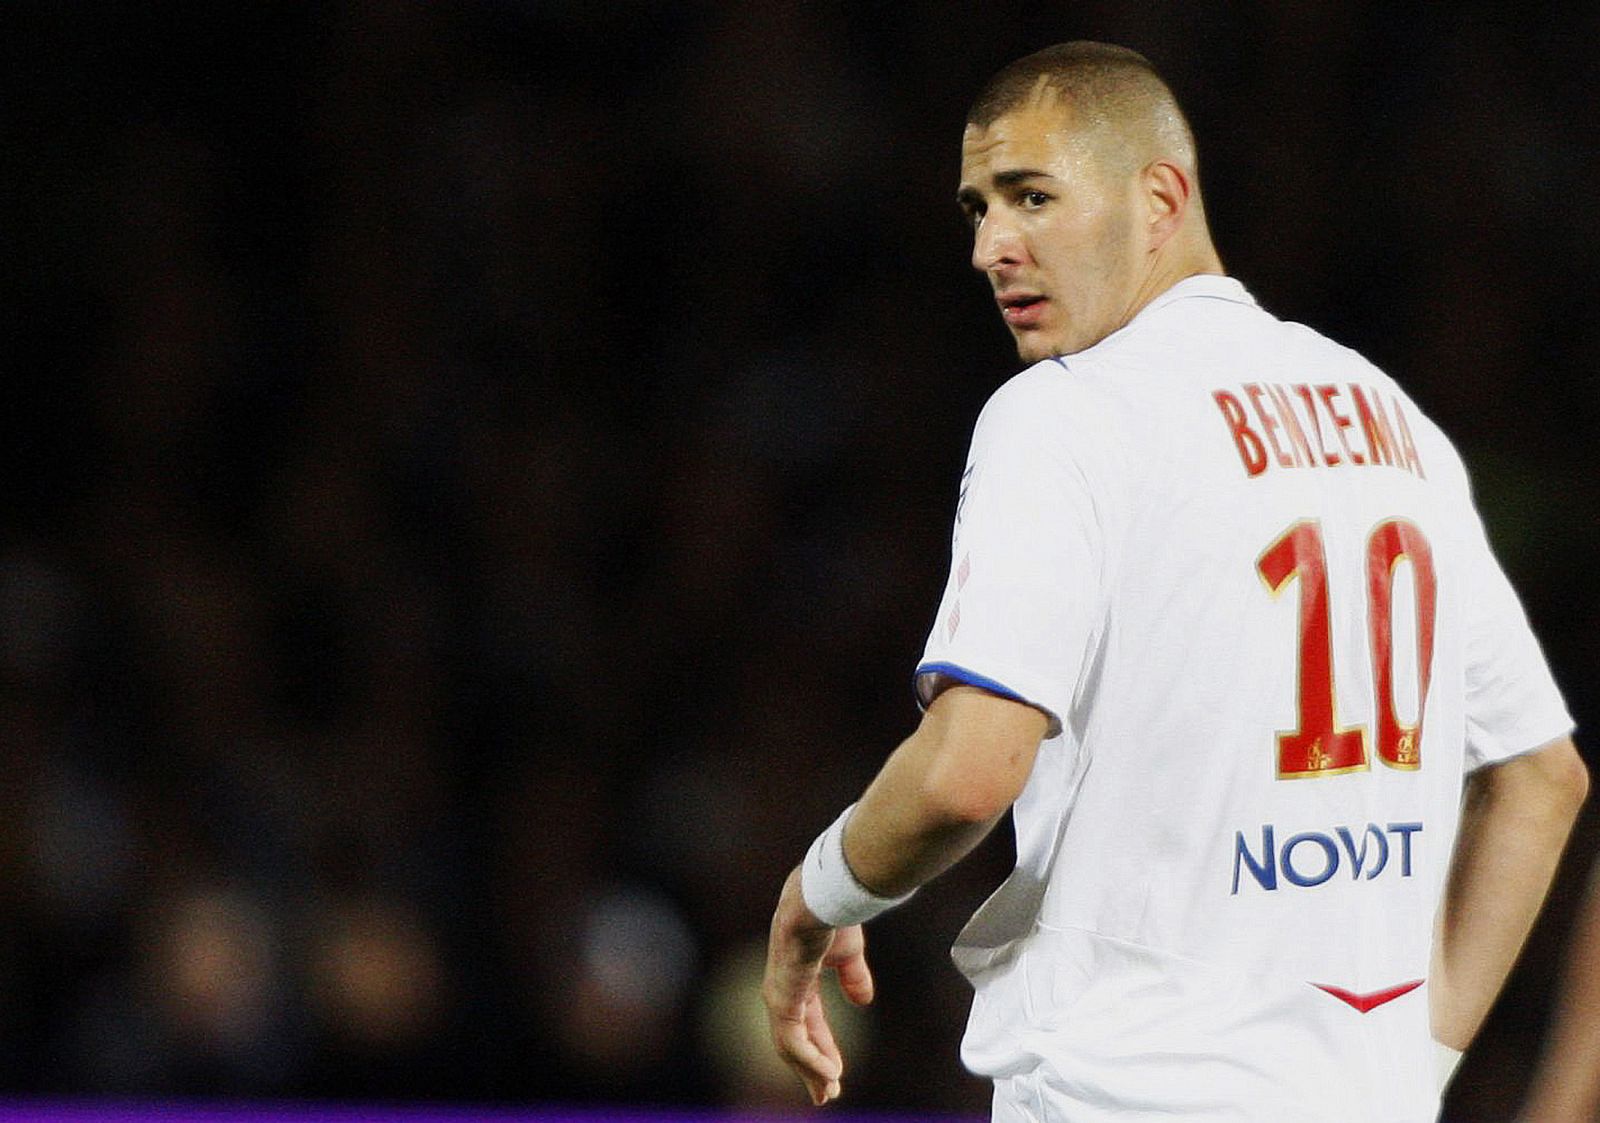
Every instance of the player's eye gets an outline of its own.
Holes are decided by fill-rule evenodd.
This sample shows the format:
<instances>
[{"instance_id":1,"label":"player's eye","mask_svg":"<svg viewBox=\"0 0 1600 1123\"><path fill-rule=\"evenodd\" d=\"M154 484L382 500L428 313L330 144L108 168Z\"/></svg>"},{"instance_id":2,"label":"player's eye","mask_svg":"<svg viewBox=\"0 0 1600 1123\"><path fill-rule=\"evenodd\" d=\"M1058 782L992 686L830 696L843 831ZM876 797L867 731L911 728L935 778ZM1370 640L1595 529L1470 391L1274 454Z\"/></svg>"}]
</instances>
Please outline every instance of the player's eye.
<instances>
[{"instance_id":1,"label":"player's eye","mask_svg":"<svg viewBox=\"0 0 1600 1123\"><path fill-rule=\"evenodd\" d=\"M1038 209L1047 203L1051 197L1042 191L1030 189L1022 192L1019 197L1019 204L1028 209Z\"/></svg>"}]
</instances>

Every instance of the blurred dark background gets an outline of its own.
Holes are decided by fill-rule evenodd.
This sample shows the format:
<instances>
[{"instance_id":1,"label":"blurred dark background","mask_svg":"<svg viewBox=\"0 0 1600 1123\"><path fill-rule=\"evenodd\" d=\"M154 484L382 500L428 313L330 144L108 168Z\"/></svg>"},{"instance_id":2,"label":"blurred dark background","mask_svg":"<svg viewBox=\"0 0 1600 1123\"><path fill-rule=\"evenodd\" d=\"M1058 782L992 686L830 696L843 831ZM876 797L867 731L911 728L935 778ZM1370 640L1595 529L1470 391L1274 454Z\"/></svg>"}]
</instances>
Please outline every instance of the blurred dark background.
<instances>
[{"instance_id":1,"label":"blurred dark background","mask_svg":"<svg viewBox=\"0 0 1600 1123\"><path fill-rule=\"evenodd\" d=\"M1270 310L1314 325L1386 366L1455 437L1475 472L1481 505L1581 725L1596 715L1595 472L1600 332L1593 311L1599 9L1480 3L738 3L356 2L327 4L7 4L0 15L0 308L7 390L0 444L0 1092L792 1105L800 1090L766 1062L754 960L782 874L916 721L909 680L943 583L957 478L977 408L1015 364L952 201L966 100L1006 60L1067 37L1113 38L1161 65L1195 119L1211 216L1225 261ZM855 1106L981 1111L988 1095L955 1058L968 995L944 948L1010 861L1002 836L939 887L873 928L881 1002L850 1029ZM1571 904L1598 833L1591 815L1531 950L1455 1089L1454 1119L1504 1119L1540 1039Z\"/></svg>"}]
</instances>

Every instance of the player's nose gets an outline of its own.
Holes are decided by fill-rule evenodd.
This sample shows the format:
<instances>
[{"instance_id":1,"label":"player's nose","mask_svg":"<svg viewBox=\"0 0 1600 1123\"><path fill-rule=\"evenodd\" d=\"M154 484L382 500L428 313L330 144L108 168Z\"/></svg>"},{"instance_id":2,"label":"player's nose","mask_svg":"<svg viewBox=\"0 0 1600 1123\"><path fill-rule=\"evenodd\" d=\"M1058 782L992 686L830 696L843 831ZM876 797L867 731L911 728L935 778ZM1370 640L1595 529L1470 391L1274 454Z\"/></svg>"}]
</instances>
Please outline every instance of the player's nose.
<instances>
[{"instance_id":1,"label":"player's nose","mask_svg":"<svg viewBox=\"0 0 1600 1123\"><path fill-rule=\"evenodd\" d=\"M987 273L998 267L1020 263L1025 255L1025 250L1019 233L1015 226L1007 221L1005 215L996 209L991 209L979 223L975 234L971 262L976 270Z\"/></svg>"}]
</instances>

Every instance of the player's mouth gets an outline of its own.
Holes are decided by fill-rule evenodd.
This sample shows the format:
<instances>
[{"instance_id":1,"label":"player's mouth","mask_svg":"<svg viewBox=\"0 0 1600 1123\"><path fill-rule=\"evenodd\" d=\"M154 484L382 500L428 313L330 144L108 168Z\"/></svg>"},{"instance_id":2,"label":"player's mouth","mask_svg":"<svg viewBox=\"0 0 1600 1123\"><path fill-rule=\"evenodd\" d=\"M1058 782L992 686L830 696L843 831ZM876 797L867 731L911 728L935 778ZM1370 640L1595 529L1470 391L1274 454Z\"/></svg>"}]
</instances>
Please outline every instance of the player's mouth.
<instances>
[{"instance_id":1,"label":"player's mouth","mask_svg":"<svg viewBox=\"0 0 1600 1123\"><path fill-rule=\"evenodd\" d=\"M1003 292L996 295L996 300L1001 310L1003 318L1009 327L1016 329L1029 329L1037 327L1042 320L1048 300L1042 295L1024 292Z\"/></svg>"}]
</instances>

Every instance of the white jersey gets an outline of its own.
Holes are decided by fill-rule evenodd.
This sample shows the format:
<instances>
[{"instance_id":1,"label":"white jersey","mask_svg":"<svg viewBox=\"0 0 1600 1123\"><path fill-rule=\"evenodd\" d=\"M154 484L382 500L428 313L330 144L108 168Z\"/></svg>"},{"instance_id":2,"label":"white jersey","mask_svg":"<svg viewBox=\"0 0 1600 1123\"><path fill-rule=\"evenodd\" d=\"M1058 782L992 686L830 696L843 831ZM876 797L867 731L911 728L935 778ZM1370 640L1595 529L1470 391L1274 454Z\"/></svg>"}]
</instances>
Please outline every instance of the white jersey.
<instances>
[{"instance_id":1,"label":"white jersey","mask_svg":"<svg viewBox=\"0 0 1600 1123\"><path fill-rule=\"evenodd\" d=\"M1015 810L1018 868L963 932L954 955L977 989L962 1056L973 1071L996 1078L996 1118L1108 1121L1187 1119L1420 1123L1437 1115L1426 993L1432 926L1455 837L1465 771L1547 744L1572 724L1514 594L1490 553L1457 452L1394 382L1354 352L1262 311L1234 279L1200 275L1178 283L1096 347L1024 370L993 395L977 423L957 514L951 574L916 680L923 702L956 680L1018 698L1051 714L1051 730Z\"/></svg>"}]
</instances>

